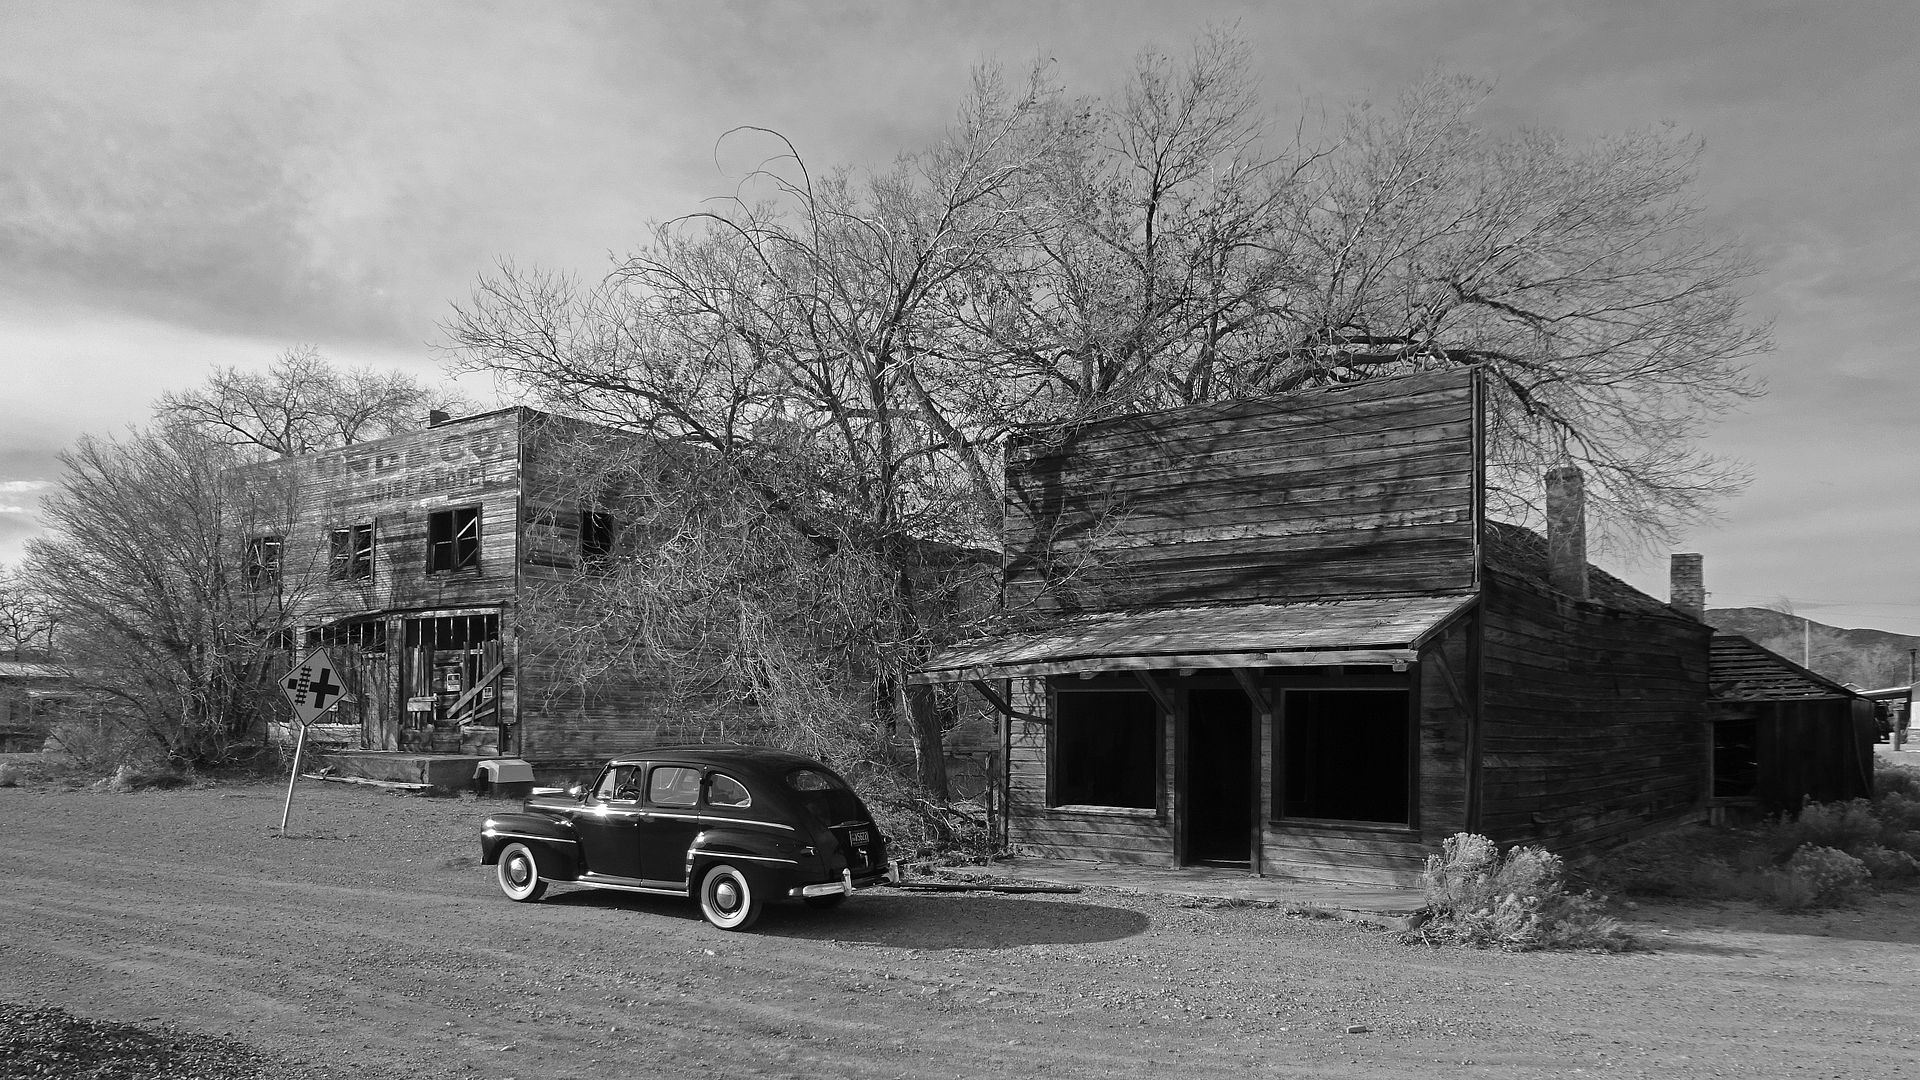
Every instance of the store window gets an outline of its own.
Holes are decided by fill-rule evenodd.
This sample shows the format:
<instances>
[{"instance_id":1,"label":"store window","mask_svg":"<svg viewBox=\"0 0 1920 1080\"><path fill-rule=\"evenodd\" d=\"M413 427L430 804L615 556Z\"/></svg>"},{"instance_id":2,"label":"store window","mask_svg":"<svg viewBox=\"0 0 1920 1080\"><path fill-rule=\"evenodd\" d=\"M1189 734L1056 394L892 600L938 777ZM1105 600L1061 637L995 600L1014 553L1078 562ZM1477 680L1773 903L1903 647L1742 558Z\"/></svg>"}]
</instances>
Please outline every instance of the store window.
<instances>
[{"instance_id":1,"label":"store window","mask_svg":"<svg viewBox=\"0 0 1920 1080\"><path fill-rule=\"evenodd\" d=\"M1159 772L1160 712L1153 698L1143 690L1082 690L1061 688L1055 694L1053 805L1156 809Z\"/></svg>"},{"instance_id":2,"label":"store window","mask_svg":"<svg viewBox=\"0 0 1920 1080\"><path fill-rule=\"evenodd\" d=\"M1405 689L1318 689L1286 691L1276 773L1281 777L1283 817L1409 825L1411 770L1411 694Z\"/></svg>"}]
</instances>

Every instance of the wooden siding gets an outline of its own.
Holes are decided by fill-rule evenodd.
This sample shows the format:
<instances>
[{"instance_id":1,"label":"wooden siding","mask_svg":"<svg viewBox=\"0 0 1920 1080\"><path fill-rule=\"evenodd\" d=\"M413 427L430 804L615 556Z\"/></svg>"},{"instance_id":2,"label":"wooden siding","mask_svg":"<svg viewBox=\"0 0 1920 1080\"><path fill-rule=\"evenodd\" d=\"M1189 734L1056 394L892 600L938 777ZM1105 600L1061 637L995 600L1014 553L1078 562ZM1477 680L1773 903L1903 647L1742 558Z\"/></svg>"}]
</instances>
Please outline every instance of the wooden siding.
<instances>
[{"instance_id":1,"label":"wooden siding","mask_svg":"<svg viewBox=\"0 0 1920 1080\"><path fill-rule=\"evenodd\" d=\"M320 620L381 611L465 607L511 602L518 540L519 424L524 410L510 409L432 428L300 457L282 459L236 471L239 482L248 491L272 490L293 509L283 524L257 523L253 532L276 531L285 535L283 562L298 607ZM479 507L479 563L472 569L427 573L428 524L432 514L464 507ZM345 581L329 577L331 531L364 524L375 526L371 576Z\"/></svg>"},{"instance_id":2,"label":"wooden siding","mask_svg":"<svg viewBox=\"0 0 1920 1080\"><path fill-rule=\"evenodd\" d=\"M1716 723L1746 721L1753 725L1756 774L1752 802L1768 814L1797 813L1807 801L1841 801L1873 795L1873 747L1877 726L1872 717L1872 703L1860 697L1831 697L1768 701L1749 700L1714 702L1709 714Z\"/></svg>"},{"instance_id":3,"label":"wooden siding","mask_svg":"<svg viewBox=\"0 0 1920 1080\"><path fill-rule=\"evenodd\" d=\"M1009 845L1018 852L1053 858L1086 859L1123 864L1173 866L1177 863L1171 817L1159 810L1064 810L1050 807L1048 762L1050 724L1015 718L1009 720L1007 779ZM1017 712L1049 717L1051 697L1043 679L1014 679L1012 705ZM1164 799L1171 799L1171 770L1163 769ZM1165 725L1170 739L1173 724Z\"/></svg>"},{"instance_id":4,"label":"wooden siding","mask_svg":"<svg viewBox=\"0 0 1920 1080\"><path fill-rule=\"evenodd\" d=\"M1574 600L1534 582L1491 571L1482 598L1484 671L1481 741L1481 831L1499 843L1536 842L1567 856L1600 849L1699 811L1705 803L1710 745L1706 722L1708 627L1672 613L1630 612Z\"/></svg>"},{"instance_id":5,"label":"wooden siding","mask_svg":"<svg viewBox=\"0 0 1920 1080\"><path fill-rule=\"evenodd\" d=\"M1403 829L1369 827L1361 825L1316 826L1270 824L1263 847L1263 876L1360 885L1411 888L1420 884L1428 852L1420 836Z\"/></svg>"},{"instance_id":6,"label":"wooden siding","mask_svg":"<svg viewBox=\"0 0 1920 1080\"><path fill-rule=\"evenodd\" d=\"M1199 601L1282 600L1458 591L1472 588L1476 566L1478 393L1475 374L1463 371L1377 381L1340 389L1117 418L1062 431L1028 433L1010 450L1006 509L1007 591L1010 608L1045 611L1101 610Z\"/></svg>"}]
</instances>

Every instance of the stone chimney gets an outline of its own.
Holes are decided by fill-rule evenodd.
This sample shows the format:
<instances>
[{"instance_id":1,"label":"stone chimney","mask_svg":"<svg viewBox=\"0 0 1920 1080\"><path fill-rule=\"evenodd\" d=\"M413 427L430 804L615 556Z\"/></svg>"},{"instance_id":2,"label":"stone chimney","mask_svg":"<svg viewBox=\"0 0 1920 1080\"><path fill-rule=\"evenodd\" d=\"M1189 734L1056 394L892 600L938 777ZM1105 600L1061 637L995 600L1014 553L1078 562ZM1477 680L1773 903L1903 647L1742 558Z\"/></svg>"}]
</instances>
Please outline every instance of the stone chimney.
<instances>
[{"instance_id":1,"label":"stone chimney","mask_svg":"<svg viewBox=\"0 0 1920 1080\"><path fill-rule=\"evenodd\" d=\"M1673 553L1670 562L1670 607L1698 621L1704 622L1706 594L1704 587L1702 554L1694 553Z\"/></svg>"},{"instance_id":2,"label":"stone chimney","mask_svg":"<svg viewBox=\"0 0 1920 1080\"><path fill-rule=\"evenodd\" d=\"M1581 600L1589 598L1584 519L1584 476L1577 467L1564 466L1550 470L1546 476L1546 507L1549 581L1555 589Z\"/></svg>"},{"instance_id":3,"label":"stone chimney","mask_svg":"<svg viewBox=\"0 0 1920 1080\"><path fill-rule=\"evenodd\" d=\"M435 409L430 411L428 420L430 428L440 426L449 422L452 418L450 413L443 410Z\"/></svg>"}]
</instances>

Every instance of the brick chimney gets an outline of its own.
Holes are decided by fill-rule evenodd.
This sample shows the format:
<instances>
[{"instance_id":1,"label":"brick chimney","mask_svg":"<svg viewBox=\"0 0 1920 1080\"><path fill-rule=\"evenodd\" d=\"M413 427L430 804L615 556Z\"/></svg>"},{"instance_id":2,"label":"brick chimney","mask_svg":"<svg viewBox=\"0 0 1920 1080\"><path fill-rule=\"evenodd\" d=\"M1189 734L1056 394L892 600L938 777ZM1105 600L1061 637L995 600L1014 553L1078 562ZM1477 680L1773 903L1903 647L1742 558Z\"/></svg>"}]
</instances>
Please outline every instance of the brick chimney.
<instances>
[{"instance_id":1,"label":"brick chimney","mask_svg":"<svg viewBox=\"0 0 1920 1080\"><path fill-rule=\"evenodd\" d=\"M1704 588L1702 555L1695 553L1673 553L1670 562L1670 606L1677 611L1704 623L1706 593Z\"/></svg>"},{"instance_id":2,"label":"brick chimney","mask_svg":"<svg viewBox=\"0 0 1920 1080\"><path fill-rule=\"evenodd\" d=\"M1546 476L1546 509L1549 582L1555 589L1581 600L1589 598L1584 519L1584 476L1576 466L1562 466L1549 471Z\"/></svg>"},{"instance_id":3,"label":"brick chimney","mask_svg":"<svg viewBox=\"0 0 1920 1080\"><path fill-rule=\"evenodd\" d=\"M428 424L429 427L437 427L450 422L452 418L449 412L442 410L435 409L429 411Z\"/></svg>"}]
</instances>

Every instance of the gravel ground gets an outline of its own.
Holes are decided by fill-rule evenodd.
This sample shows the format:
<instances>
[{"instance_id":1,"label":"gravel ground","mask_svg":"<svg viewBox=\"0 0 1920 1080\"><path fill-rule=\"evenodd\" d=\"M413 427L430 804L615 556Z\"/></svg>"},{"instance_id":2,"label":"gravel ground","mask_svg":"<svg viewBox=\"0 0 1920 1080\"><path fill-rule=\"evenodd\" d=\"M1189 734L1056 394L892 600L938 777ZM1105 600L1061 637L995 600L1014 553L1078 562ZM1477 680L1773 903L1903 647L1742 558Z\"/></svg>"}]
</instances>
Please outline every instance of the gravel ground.
<instances>
[{"instance_id":1,"label":"gravel ground","mask_svg":"<svg viewBox=\"0 0 1920 1080\"><path fill-rule=\"evenodd\" d=\"M1098 889L1072 896L876 891L829 913L780 905L745 936L708 927L687 902L557 887L542 904L508 904L476 861L478 822L494 804L302 783L289 836L277 836L282 788L266 784L123 793L50 787L0 788L0 853L9 877L0 908L0 1076L223 1078L741 1076L917 1077L1040 1076L1536 1077L1569 1075L1902 1077L1920 1074L1909 999L1920 962L1920 900L1895 894L1856 911L1780 917L1744 908L1640 908L1637 930L1657 947L1628 955L1478 953L1401 944L1392 934L1256 908L1203 905Z\"/></svg>"}]
</instances>

